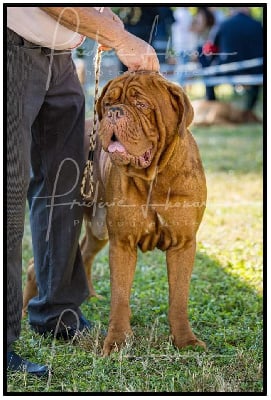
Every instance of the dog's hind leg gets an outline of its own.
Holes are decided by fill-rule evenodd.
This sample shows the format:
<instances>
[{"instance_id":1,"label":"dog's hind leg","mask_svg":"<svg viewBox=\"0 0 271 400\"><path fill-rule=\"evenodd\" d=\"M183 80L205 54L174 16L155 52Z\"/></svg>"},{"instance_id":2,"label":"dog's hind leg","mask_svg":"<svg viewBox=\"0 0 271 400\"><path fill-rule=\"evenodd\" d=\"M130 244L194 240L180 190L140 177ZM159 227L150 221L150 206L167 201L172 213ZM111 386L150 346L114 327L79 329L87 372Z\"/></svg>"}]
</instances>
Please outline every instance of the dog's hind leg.
<instances>
[{"instance_id":1,"label":"dog's hind leg","mask_svg":"<svg viewBox=\"0 0 271 400\"><path fill-rule=\"evenodd\" d=\"M80 245L81 249L82 256L83 262L85 269L89 287L90 297L102 298L102 296L98 295L95 290L92 282L91 271L93 262L96 255L108 242L108 238L107 229L105 223L105 215L99 215L104 213L100 210L91 220L85 216L85 234Z\"/></svg>"},{"instance_id":2,"label":"dog's hind leg","mask_svg":"<svg viewBox=\"0 0 271 400\"><path fill-rule=\"evenodd\" d=\"M30 299L34 297L38 294L35 271L34 266L34 259L32 258L29 262L28 268L27 271L27 279L23 294L23 301L22 318L26 316L28 304Z\"/></svg>"}]
</instances>

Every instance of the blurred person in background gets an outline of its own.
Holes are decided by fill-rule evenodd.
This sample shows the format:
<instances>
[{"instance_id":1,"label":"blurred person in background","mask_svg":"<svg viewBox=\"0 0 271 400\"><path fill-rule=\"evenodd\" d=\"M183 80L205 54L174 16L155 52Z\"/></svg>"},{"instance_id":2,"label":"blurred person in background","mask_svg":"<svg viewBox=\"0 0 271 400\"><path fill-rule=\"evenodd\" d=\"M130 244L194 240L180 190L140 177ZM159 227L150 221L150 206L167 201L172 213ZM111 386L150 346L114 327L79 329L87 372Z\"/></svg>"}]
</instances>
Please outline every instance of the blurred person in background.
<instances>
[{"instance_id":1,"label":"blurred person in background","mask_svg":"<svg viewBox=\"0 0 271 400\"><path fill-rule=\"evenodd\" d=\"M216 60L216 64L222 64L241 61L263 57L263 33L262 24L251 16L249 7L232 7L232 16L223 22L218 30L214 39L214 44L218 49L219 54ZM250 111L254 108L258 98L260 87L260 85L248 85L245 89L246 93L245 100L245 110ZM258 66L234 72L235 75L251 74L251 75L263 73L263 66Z\"/></svg>"},{"instance_id":2,"label":"blurred person in background","mask_svg":"<svg viewBox=\"0 0 271 400\"><path fill-rule=\"evenodd\" d=\"M197 35L198 44L197 42L197 52L198 56L194 60L198 62L203 69L211 65L212 59L205 51L206 43L210 43L210 37L212 34L216 23L215 18L211 10L207 7L198 7L197 12L192 21L191 27L191 31ZM215 96L214 87L206 85L206 100L215 100ZM212 47L208 52L214 52L217 50Z\"/></svg>"},{"instance_id":3,"label":"blurred person in background","mask_svg":"<svg viewBox=\"0 0 271 400\"><path fill-rule=\"evenodd\" d=\"M174 12L175 21L172 26L172 38L173 50L177 57L180 64L185 64L190 61L191 55L197 46L197 37L196 33L192 32L190 28L192 23L193 18L187 7L177 7Z\"/></svg>"},{"instance_id":4,"label":"blurred person in background","mask_svg":"<svg viewBox=\"0 0 271 400\"><path fill-rule=\"evenodd\" d=\"M249 7L231 7L231 15L221 23L211 44L211 49L215 49L216 55L210 55L211 65L218 65L247 60L259 58L263 57L263 33L262 24L251 16ZM260 85L247 85L245 88L245 103L244 108L249 113L255 106L259 95ZM261 64L260 66L237 70L233 72L223 73L223 75L247 75L263 74L263 68Z\"/></svg>"},{"instance_id":5,"label":"blurred person in background","mask_svg":"<svg viewBox=\"0 0 271 400\"><path fill-rule=\"evenodd\" d=\"M154 40L152 44L155 49L157 53L158 57L160 63L167 63L171 57L170 53L172 49L172 25L175 21L173 12L170 7L157 7L158 17L157 29L154 35Z\"/></svg>"}]
</instances>

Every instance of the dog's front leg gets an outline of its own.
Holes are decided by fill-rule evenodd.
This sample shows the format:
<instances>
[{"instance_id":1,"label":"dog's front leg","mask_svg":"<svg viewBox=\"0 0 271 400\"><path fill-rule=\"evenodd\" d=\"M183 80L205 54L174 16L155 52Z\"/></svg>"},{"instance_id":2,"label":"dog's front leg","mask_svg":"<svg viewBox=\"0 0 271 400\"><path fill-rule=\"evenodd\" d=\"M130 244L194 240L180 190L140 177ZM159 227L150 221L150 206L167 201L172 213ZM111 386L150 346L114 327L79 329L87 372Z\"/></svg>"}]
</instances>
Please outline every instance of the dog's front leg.
<instances>
[{"instance_id":1,"label":"dog's front leg","mask_svg":"<svg viewBox=\"0 0 271 400\"><path fill-rule=\"evenodd\" d=\"M199 345L205 348L205 343L197 339L191 329L188 318L188 303L190 280L194 262L196 247L196 242L194 240L186 243L183 248L172 248L167 251L167 264L169 288L169 319L170 329L174 345L179 348L182 348L191 345L195 346Z\"/></svg>"},{"instance_id":2,"label":"dog's front leg","mask_svg":"<svg viewBox=\"0 0 271 400\"><path fill-rule=\"evenodd\" d=\"M116 241L110 241L110 250L109 254L110 262L111 299L111 307L108 333L103 346L103 355L105 356L109 355L112 350L119 350L119 346L124 343L128 336L132 335L132 331L130 325L130 319L131 315L130 306L130 295L134 274L136 264L137 254L136 248L131 248L127 242L123 243Z\"/></svg>"}]
</instances>

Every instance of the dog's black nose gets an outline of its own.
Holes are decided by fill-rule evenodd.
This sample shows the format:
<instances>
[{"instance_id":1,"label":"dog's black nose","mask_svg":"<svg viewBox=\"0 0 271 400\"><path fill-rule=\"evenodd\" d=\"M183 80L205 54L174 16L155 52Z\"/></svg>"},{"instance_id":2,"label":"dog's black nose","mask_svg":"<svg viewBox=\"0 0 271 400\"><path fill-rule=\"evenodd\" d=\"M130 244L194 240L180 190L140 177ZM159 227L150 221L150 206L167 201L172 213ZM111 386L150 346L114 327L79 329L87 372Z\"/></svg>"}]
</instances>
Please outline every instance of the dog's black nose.
<instances>
[{"instance_id":1,"label":"dog's black nose","mask_svg":"<svg viewBox=\"0 0 271 400\"><path fill-rule=\"evenodd\" d=\"M124 116L124 113L121 107L113 106L114 107L110 107L110 109L108 111L107 116L113 121L111 122L116 122L116 121Z\"/></svg>"}]
</instances>

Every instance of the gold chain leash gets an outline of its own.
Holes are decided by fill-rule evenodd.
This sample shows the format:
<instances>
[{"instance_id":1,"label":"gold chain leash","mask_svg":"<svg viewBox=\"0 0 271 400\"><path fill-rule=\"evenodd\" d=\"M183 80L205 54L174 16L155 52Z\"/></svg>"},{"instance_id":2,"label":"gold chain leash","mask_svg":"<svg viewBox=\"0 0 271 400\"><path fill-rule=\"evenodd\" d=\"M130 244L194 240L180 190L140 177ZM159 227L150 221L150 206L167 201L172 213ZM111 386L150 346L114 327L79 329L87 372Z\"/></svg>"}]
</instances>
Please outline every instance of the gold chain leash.
<instances>
[{"instance_id":1,"label":"gold chain leash","mask_svg":"<svg viewBox=\"0 0 271 400\"><path fill-rule=\"evenodd\" d=\"M95 145L96 145L96 136L98 128L98 117L97 108L99 85L100 70L101 62L101 58L103 47L98 45L96 54L95 59L95 84L94 101L93 122L93 126L91 134L90 132L89 146L89 150L88 159L86 163L83 175L81 186L81 195L84 200L91 200L94 189L93 165Z\"/></svg>"}]
</instances>

